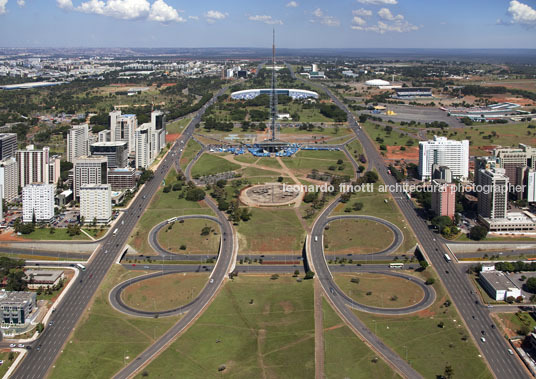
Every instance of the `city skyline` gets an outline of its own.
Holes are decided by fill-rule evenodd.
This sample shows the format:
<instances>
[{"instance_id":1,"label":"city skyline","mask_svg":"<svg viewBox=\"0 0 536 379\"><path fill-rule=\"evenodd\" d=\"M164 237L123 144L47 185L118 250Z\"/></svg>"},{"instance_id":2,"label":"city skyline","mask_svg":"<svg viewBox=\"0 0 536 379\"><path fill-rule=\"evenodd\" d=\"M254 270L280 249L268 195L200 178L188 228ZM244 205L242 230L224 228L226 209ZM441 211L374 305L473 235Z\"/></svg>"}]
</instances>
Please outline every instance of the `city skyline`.
<instances>
[{"instance_id":1,"label":"city skyline","mask_svg":"<svg viewBox=\"0 0 536 379\"><path fill-rule=\"evenodd\" d=\"M511 48L536 48L536 0L522 0L485 2L480 0L467 3L460 0L427 2L419 0L346 0L334 3L279 0L271 3L238 1L223 3L210 0L196 3L172 0L48 0L44 1L26 0L0 0L0 21L1 47L264 47L270 44L268 33L274 26L278 32L277 47L286 48Z\"/></svg>"}]
</instances>

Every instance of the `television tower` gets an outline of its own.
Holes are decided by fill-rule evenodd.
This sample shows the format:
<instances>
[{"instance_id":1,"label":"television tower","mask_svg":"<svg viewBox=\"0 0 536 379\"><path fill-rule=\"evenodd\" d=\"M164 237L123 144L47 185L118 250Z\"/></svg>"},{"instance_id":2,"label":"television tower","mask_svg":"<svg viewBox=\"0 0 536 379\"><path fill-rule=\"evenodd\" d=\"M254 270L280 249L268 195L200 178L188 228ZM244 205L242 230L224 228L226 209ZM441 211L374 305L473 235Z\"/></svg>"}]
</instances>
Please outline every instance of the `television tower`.
<instances>
[{"instance_id":1,"label":"television tower","mask_svg":"<svg viewBox=\"0 0 536 379\"><path fill-rule=\"evenodd\" d=\"M275 52L275 27L273 30L273 36L272 59L272 68L271 91L270 103L271 111L271 141L276 141L276 132L277 124L276 126L277 114L277 100L276 87Z\"/></svg>"}]
</instances>

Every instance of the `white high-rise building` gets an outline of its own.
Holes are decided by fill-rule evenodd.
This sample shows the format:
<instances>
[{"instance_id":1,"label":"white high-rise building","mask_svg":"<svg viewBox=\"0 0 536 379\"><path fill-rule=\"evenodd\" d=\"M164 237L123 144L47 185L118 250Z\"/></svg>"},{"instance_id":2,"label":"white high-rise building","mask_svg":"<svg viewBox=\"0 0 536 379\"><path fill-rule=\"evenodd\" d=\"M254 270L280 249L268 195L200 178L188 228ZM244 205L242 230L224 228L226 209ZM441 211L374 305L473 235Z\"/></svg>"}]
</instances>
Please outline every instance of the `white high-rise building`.
<instances>
[{"instance_id":1,"label":"white high-rise building","mask_svg":"<svg viewBox=\"0 0 536 379\"><path fill-rule=\"evenodd\" d=\"M82 156L87 156L89 153L89 126L86 124L80 124L82 125L77 125L70 129L67 138L67 161L73 162L75 158Z\"/></svg>"},{"instance_id":2,"label":"white high-rise building","mask_svg":"<svg viewBox=\"0 0 536 379\"><path fill-rule=\"evenodd\" d=\"M18 195L18 166L15 158L10 158L0 162L0 185L3 186L3 191L2 198L9 202L13 201Z\"/></svg>"},{"instance_id":3,"label":"white high-rise building","mask_svg":"<svg viewBox=\"0 0 536 379\"><path fill-rule=\"evenodd\" d=\"M449 140L445 137L434 136L433 140L419 142L419 173L422 180L430 180L432 176L432 165L436 164L440 166L446 166L451 170L453 178L458 179L467 179L469 172L469 141L465 140L461 141Z\"/></svg>"},{"instance_id":4,"label":"white high-rise building","mask_svg":"<svg viewBox=\"0 0 536 379\"><path fill-rule=\"evenodd\" d=\"M80 187L80 216L84 218L86 224L90 224L94 222L101 224L106 224L111 221L112 215L112 207L111 184L87 184Z\"/></svg>"},{"instance_id":5,"label":"white high-rise building","mask_svg":"<svg viewBox=\"0 0 536 379\"><path fill-rule=\"evenodd\" d=\"M135 158L136 168L148 168L152 162L151 145L151 138L152 132L149 124L144 124L136 130L136 141Z\"/></svg>"},{"instance_id":6,"label":"white high-rise building","mask_svg":"<svg viewBox=\"0 0 536 379\"><path fill-rule=\"evenodd\" d=\"M56 155L49 158L48 169L48 183L51 184L57 184L58 181L60 177L61 171L61 157Z\"/></svg>"},{"instance_id":7,"label":"white high-rise building","mask_svg":"<svg viewBox=\"0 0 536 379\"><path fill-rule=\"evenodd\" d=\"M74 198L80 197L80 189L82 185L89 184L107 184L108 159L104 156L95 156L93 157L80 157L75 159L74 164L73 186Z\"/></svg>"},{"instance_id":8,"label":"white high-rise building","mask_svg":"<svg viewBox=\"0 0 536 379\"><path fill-rule=\"evenodd\" d=\"M526 181L526 185L527 201L530 203L536 202L536 171L530 170L529 170L526 175L527 177Z\"/></svg>"},{"instance_id":9,"label":"white high-rise building","mask_svg":"<svg viewBox=\"0 0 536 379\"><path fill-rule=\"evenodd\" d=\"M112 142L119 141L126 141L128 145L129 152L135 152L135 132L138 126L137 119L136 115L132 114L121 115L121 111L114 111L110 113L110 122L111 138Z\"/></svg>"},{"instance_id":10,"label":"white high-rise building","mask_svg":"<svg viewBox=\"0 0 536 379\"><path fill-rule=\"evenodd\" d=\"M35 150L34 145L28 145L25 150L17 150L16 157L18 164L18 176L19 184L22 188L31 183L49 183L49 148L45 147L41 150Z\"/></svg>"},{"instance_id":11,"label":"white high-rise building","mask_svg":"<svg viewBox=\"0 0 536 379\"><path fill-rule=\"evenodd\" d=\"M23 222L32 222L35 215L35 220L38 222L49 222L54 216L54 198L55 186L51 184L37 183L26 185L23 189L22 200L23 198Z\"/></svg>"}]
</instances>

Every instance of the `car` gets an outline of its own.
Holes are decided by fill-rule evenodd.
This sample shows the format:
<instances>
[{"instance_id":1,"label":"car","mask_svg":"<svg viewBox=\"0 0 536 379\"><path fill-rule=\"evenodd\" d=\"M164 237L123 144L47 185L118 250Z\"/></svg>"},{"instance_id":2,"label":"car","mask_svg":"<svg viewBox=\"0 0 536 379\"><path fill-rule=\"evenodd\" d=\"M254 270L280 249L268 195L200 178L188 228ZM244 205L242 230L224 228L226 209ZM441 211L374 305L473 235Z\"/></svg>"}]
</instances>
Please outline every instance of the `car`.
<instances>
[{"instance_id":1,"label":"car","mask_svg":"<svg viewBox=\"0 0 536 379\"><path fill-rule=\"evenodd\" d=\"M513 349L508 349L508 353L511 355L512 355L515 353L511 350Z\"/></svg>"},{"instance_id":2,"label":"car","mask_svg":"<svg viewBox=\"0 0 536 379\"><path fill-rule=\"evenodd\" d=\"M495 329L495 325L493 324L491 324L491 328L494 329Z\"/></svg>"},{"instance_id":3,"label":"car","mask_svg":"<svg viewBox=\"0 0 536 379\"><path fill-rule=\"evenodd\" d=\"M480 339L483 343L486 342L486 339L483 337L480 338Z\"/></svg>"},{"instance_id":4,"label":"car","mask_svg":"<svg viewBox=\"0 0 536 379\"><path fill-rule=\"evenodd\" d=\"M12 343L8 346L11 348L17 347L16 346L16 344Z\"/></svg>"},{"instance_id":5,"label":"car","mask_svg":"<svg viewBox=\"0 0 536 379\"><path fill-rule=\"evenodd\" d=\"M38 352L41 348L41 345L38 345L36 349Z\"/></svg>"},{"instance_id":6,"label":"car","mask_svg":"<svg viewBox=\"0 0 536 379\"><path fill-rule=\"evenodd\" d=\"M212 277L210 280L210 284L214 283L214 279Z\"/></svg>"},{"instance_id":7,"label":"car","mask_svg":"<svg viewBox=\"0 0 536 379\"><path fill-rule=\"evenodd\" d=\"M20 348L24 348L25 345L23 344L18 344L19 349Z\"/></svg>"},{"instance_id":8,"label":"car","mask_svg":"<svg viewBox=\"0 0 536 379\"><path fill-rule=\"evenodd\" d=\"M146 265L145 267L144 265L144 269L149 269L150 267Z\"/></svg>"},{"instance_id":9,"label":"car","mask_svg":"<svg viewBox=\"0 0 536 379\"><path fill-rule=\"evenodd\" d=\"M482 335L485 335L485 331L483 329L481 332Z\"/></svg>"},{"instance_id":10,"label":"car","mask_svg":"<svg viewBox=\"0 0 536 379\"><path fill-rule=\"evenodd\" d=\"M49 324L49 326L53 326L54 325L54 321L50 321Z\"/></svg>"}]
</instances>

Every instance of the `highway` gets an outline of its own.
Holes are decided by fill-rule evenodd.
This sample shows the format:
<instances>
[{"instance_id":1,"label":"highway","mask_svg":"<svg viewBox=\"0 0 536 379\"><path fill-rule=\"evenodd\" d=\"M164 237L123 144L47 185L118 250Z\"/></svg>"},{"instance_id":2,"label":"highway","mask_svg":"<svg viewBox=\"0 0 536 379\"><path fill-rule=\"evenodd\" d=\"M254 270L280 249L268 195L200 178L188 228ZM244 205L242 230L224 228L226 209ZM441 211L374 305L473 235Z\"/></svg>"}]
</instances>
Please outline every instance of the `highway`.
<instances>
[{"instance_id":1,"label":"highway","mask_svg":"<svg viewBox=\"0 0 536 379\"><path fill-rule=\"evenodd\" d=\"M452 299L485 358L494 375L498 378L505 379L530 377L522 363L516 355L511 355L507 352L510 347L497 328L492 328L493 323L488 310L473 293L474 289L467 276L457 265L444 259L444 254L447 252L442 241L429 229L425 221L418 216L415 205L402 191L393 188L392 195L414 232L422 248L435 268ZM376 168L378 173L386 184L394 187L397 181L388 173L382 158L369 138L359 126L353 115L339 99L333 95L329 89L321 86L338 107L346 111L349 123L362 145L371 169ZM481 342L482 331L484 331L486 342ZM328 292L328 296L334 301Z\"/></svg>"},{"instance_id":2,"label":"highway","mask_svg":"<svg viewBox=\"0 0 536 379\"><path fill-rule=\"evenodd\" d=\"M35 349L30 350L15 372L12 378L42 378L46 376L53 363L79 320L108 271L117 258L123 253L123 249L134 227L159 187L173 163L175 155L179 156L180 150L191 136L202 115L208 106L214 102L216 98L225 92L226 88L222 88L209 102L202 107L163 159L151 180L147 182L132 201L128 211L122 213L116 224L118 231L116 235L110 234L104 239L88 264L86 271L81 272L79 281L73 285L50 318L54 325L46 328L38 340L41 347L39 351ZM215 280L213 287L217 287L225 275L223 264L220 270L212 274ZM224 230L230 237L233 231ZM228 238L228 243L231 243L232 238Z\"/></svg>"}]
</instances>

